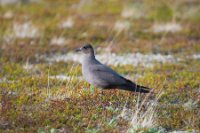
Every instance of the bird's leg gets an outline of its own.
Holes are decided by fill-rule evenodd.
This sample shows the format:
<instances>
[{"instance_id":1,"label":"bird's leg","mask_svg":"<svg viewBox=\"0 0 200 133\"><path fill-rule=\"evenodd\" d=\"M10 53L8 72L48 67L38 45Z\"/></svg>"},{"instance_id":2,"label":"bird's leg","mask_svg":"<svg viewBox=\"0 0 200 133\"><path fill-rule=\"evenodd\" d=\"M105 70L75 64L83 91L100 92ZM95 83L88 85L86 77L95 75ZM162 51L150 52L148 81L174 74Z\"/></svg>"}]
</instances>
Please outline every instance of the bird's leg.
<instances>
[{"instance_id":1,"label":"bird's leg","mask_svg":"<svg viewBox=\"0 0 200 133\"><path fill-rule=\"evenodd\" d=\"M104 94L104 92L102 88L101 91L101 98Z\"/></svg>"}]
</instances>

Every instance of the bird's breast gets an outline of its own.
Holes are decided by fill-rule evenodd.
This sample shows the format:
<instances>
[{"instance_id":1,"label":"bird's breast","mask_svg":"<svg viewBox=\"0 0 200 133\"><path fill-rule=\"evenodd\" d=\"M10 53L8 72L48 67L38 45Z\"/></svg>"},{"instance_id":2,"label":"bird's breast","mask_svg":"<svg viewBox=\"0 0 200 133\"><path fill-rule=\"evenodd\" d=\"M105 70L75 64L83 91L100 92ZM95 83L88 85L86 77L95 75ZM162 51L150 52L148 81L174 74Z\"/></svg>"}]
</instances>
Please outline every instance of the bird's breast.
<instances>
[{"instance_id":1,"label":"bird's breast","mask_svg":"<svg viewBox=\"0 0 200 133\"><path fill-rule=\"evenodd\" d=\"M91 84L92 84L93 81L92 78L93 77L91 71L90 71L88 66L84 65L82 67L82 73L85 80Z\"/></svg>"}]
</instances>

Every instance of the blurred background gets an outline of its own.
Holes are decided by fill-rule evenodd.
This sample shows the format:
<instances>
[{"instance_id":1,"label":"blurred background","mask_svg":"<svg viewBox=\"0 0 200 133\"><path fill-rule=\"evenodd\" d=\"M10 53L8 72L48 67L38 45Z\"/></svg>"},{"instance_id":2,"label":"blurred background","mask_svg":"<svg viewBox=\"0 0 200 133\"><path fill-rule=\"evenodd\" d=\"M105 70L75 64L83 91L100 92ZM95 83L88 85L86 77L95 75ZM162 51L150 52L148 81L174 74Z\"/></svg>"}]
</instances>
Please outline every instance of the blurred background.
<instances>
[{"instance_id":1,"label":"blurred background","mask_svg":"<svg viewBox=\"0 0 200 133\"><path fill-rule=\"evenodd\" d=\"M68 131L93 133L96 132L128 132L133 133L141 131L150 133L180 131L190 131L195 133L200 131L200 63L200 0L0 0L0 132L36 132L40 133L49 132L53 133L57 131L62 132ZM150 97L133 93L117 90L106 90L105 95L102 95L101 90L87 84L83 79L80 65L77 65L76 61L80 61L80 55L74 53L74 49L81 46L86 43L90 43L94 46L97 53L97 59L108 65L127 78L139 84L153 88L155 93Z\"/></svg>"},{"instance_id":2,"label":"blurred background","mask_svg":"<svg viewBox=\"0 0 200 133\"><path fill-rule=\"evenodd\" d=\"M0 0L0 55L7 60L18 61L36 61L36 56L43 55L47 55L48 56L57 53L63 54L87 42L92 44L101 51L120 53L131 52L172 54L180 54L184 53L191 54L200 52L200 0L167 0L127 0L123 1L119 0L108 0L104 1L98 0L33 0Z\"/></svg>"}]
</instances>

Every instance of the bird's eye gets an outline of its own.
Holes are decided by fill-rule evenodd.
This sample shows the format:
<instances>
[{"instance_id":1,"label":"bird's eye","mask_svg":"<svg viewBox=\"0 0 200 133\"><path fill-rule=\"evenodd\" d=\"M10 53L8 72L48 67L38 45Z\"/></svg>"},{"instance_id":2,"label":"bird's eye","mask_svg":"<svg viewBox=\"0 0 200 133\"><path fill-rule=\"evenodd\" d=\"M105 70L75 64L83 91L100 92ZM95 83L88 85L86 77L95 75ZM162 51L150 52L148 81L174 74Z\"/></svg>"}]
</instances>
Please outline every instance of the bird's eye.
<instances>
[{"instance_id":1,"label":"bird's eye","mask_svg":"<svg viewBox=\"0 0 200 133\"><path fill-rule=\"evenodd\" d=\"M88 48L84 46L83 48L86 49Z\"/></svg>"}]
</instances>

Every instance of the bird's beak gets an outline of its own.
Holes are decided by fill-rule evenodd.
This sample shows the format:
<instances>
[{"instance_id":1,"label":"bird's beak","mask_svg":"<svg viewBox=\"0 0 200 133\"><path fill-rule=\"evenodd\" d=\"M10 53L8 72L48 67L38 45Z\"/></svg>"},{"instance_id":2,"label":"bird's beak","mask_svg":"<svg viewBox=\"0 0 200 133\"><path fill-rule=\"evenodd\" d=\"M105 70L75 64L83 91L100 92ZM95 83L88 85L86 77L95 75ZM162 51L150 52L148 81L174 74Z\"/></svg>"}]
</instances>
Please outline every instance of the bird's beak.
<instances>
[{"instance_id":1,"label":"bird's beak","mask_svg":"<svg viewBox=\"0 0 200 133\"><path fill-rule=\"evenodd\" d=\"M77 48L75 51L76 52L80 52L81 50L81 48Z\"/></svg>"}]
</instances>

